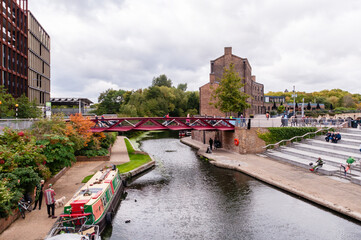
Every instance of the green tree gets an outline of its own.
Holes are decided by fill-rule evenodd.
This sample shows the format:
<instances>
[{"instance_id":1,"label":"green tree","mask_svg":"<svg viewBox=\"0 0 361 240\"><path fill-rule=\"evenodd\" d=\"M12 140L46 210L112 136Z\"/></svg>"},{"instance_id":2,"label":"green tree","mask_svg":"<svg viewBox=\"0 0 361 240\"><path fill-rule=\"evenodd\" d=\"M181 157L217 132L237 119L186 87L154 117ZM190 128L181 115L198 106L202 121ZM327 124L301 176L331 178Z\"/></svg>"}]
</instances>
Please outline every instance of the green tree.
<instances>
[{"instance_id":1,"label":"green tree","mask_svg":"<svg viewBox=\"0 0 361 240\"><path fill-rule=\"evenodd\" d=\"M198 114L199 110L199 92L189 92L187 95L187 108L188 110L192 110L193 114L193 115ZM196 111L196 113L193 112Z\"/></svg>"},{"instance_id":2,"label":"green tree","mask_svg":"<svg viewBox=\"0 0 361 240\"><path fill-rule=\"evenodd\" d=\"M96 112L98 115L107 114L113 114L118 113L121 105L123 101L124 100L123 95L126 91L122 90L117 90L109 89L102 93L101 93L98 99L99 104L98 104Z\"/></svg>"},{"instance_id":3,"label":"green tree","mask_svg":"<svg viewBox=\"0 0 361 240\"><path fill-rule=\"evenodd\" d=\"M279 107L278 105L277 112L279 113L283 113L285 110L285 106L284 105L280 105Z\"/></svg>"},{"instance_id":4,"label":"green tree","mask_svg":"<svg viewBox=\"0 0 361 240\"><path fill-rule=\"evenodd\" d=\"M182 90L180 91L186 92L187 88L187 83L183 83L185 84L178 84L177 89Z\"/></svg>"},{"instance_id":5,"label":"green tree","mask_svg":"<svg viewBox=\"0 0 361 240\"><path fill-rule=\"evenodd\" d=\"M212 92L212 98L216 101L209 103L223 112L227 113L227 112L240 113L251 106L246 101L250 96L242 91L244 84L242 84L241 79L236 71L235 72L233 63L230 63L229 69L225 68L223 75L218 87Z\"/></svg>"},{"instance_id":6,"label":"green tree","mask_svg":"<svg viewBox=\"0 0 361 240\"><path fill-rule=\"evenodd\" d=\"M42 113L41 109L38 108L35 102L36 101L30 102L29 103L29 99L23 94L22 96L15 100L18 105L18 117L21 118L36 118L41 117Z\"/></svg>"},{"instance_id":7,"label":"green tree","mask_svg":"<svg viewBox=\"0 0 361 240\"><path fill-rule=\"evenodd\" d=\"M18 109L17 113L19 118L36 118L40 117L42 113L40 109L36 106L35 102L29 102L29 99L24 94L20 97L16 99L11 95L12 94L7 93L7 89L4 88L4 86L0 86L0 118L12 118L16 116L16 104L18 104Z\"/></svg>"},{"instance_id":8,"label":"green tree","mask_svg":"<svg viewBox=\"0 0 361 240\"><path fill-rule=\"evenodd\" d=\"M152 87L156 86L161 87L161 86L172 87L172 80L167 78L168 77L164 74L160 75L159 77L153 78L152 83Z\"/></svg>"}]
</instances>

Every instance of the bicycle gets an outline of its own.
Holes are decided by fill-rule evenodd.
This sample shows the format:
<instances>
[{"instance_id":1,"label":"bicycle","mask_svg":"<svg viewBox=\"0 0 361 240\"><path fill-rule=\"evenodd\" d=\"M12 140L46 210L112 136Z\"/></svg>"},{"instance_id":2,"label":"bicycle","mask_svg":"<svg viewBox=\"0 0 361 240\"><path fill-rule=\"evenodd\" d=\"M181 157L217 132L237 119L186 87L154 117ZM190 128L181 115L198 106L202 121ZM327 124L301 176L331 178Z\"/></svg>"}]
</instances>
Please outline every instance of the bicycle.
<instances>
[{"instance_id":1,"label":"bicycle","mask_svg":"<svg viewBox=\"0 0 361 240\"><path fill-rule=\"evenodd\" d=\"M25 218L25 214L26 210L29 212L31 212L31 201L25 201L24 198L21 198L18 203L19 210L21 215L23 219Z\"/></svg>"}]
</instances>

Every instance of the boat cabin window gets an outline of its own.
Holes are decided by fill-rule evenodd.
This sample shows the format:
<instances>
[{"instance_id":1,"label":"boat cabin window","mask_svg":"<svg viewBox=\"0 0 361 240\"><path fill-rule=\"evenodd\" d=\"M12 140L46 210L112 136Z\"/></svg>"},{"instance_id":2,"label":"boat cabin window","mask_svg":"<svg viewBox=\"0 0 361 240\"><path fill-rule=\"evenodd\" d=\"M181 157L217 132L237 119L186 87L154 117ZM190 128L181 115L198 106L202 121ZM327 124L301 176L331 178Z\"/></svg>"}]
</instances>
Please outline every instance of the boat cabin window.
<instances>
[{"instance_id":1,"label":"boat cabin window","mask_svg":"<svg viewBox=\"0 0 361 240\"><path fill-rule=\"evenodd\" d=\"M107 202L106 194L104 194L102 198L102 202L105 209L106 208Z\"/></svg>"},{"instance_id":2,"label":"boat cabin window","mask_svg":"<svg viewBox=\"0 0 361 240\"><path fill-rule=\"evenodd\" d=\"M84 192L89 192L93 194L93 193L97 194L96 193L102 190L102 188L90 188L88 189L84 189L80 191L79 195L86 193Z\"/></svg>"}]
</instances>

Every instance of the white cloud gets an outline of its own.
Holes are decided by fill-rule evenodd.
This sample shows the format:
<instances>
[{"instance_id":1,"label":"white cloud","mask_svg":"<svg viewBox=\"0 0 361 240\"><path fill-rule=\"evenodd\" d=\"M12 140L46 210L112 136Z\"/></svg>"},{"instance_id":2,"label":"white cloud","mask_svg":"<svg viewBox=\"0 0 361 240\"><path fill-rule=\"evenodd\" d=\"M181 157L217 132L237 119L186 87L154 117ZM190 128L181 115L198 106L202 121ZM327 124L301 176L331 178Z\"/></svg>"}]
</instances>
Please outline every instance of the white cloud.
<instances>
[{"instance_id":1,"label":"white cloud","mask_svg":"<svg viewBox=\"0 0 361 240\"><path fill-rule=\"evenodd\" d=\"M209 61L222 55L224 46L232 46L234 54L248 59L259 82L264 83L266 91L281 91L294 85L299 90L310 91L326 89L339 88L353 92L361 92L361 85L357 85L361 72L360 39L361 31L358 25L361 20L361 1L351 0L342 2L331 0L304 0L288 1L284 0L226 1L186 0L182 1L168 0L102 0L60 1L38 0L29 2L29 8L51 36L52 95L58 97L87 97L95 100L106 87L128 89L144 88L150 85L153 77L165 74L172 79L175 85L179 83L188 83L188 89L196 90L209 80Z\"/></svg>"}]
</instances>

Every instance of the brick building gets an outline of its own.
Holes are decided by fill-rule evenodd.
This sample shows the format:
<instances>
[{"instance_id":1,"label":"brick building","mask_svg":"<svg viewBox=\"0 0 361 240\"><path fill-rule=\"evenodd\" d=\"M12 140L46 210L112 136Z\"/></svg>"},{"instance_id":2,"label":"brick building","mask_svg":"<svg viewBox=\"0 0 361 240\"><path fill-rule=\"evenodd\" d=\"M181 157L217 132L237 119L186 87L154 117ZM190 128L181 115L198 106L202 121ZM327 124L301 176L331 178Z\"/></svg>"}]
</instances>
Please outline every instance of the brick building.
<instances>
[{"instance_id":1,"label":"brick building","mask_svg":"<svg viewBox=\"0 0 361 240\"><path fill-rule=\"evenodd\" d=\"M212 88L214 89L218 87L220 80L223 75L224 68L228 68L232 62L234 65L234 70L238 73L242 80L244 87L240 90L251 96L247 101L252 107L248 109L243 113L246 116L257 114L265 114L264 101L264 85L256 82L256 77L252 75L252 69L250 64L246 58L241 58L232 54L232 47L225 47L224 51L224 55L210 62L210 82L200 87L200 113L201 115L225 117L227 113L224 113L217 109L212 105L208 104L211 102ZM232 113L233 116L237 116L239 113Z\"/></svg>"}]
</instances>

